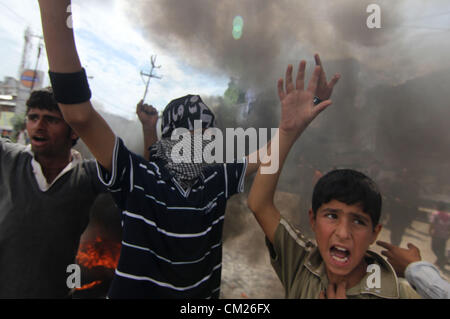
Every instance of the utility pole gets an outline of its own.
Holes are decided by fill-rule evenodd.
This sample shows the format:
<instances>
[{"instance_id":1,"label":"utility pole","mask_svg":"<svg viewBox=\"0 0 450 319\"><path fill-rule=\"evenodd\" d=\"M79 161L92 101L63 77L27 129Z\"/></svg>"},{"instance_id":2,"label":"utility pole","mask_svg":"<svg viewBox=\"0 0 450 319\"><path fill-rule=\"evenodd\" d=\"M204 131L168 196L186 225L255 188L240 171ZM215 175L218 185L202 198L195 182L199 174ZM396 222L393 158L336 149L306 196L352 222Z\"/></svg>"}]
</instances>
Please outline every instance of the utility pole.
<instances>
[{"instance_id":1,"label":"utility pole","mask_svg":"<svg viewBox=\"0 0 450 319\"><path fill-rule=\"evenodd\" d=\"M20 79L22 73L25 68L28 55L28 52L30 48L30 38L32 37L32 33L31 32L30 27L27 27L24 34L24 44L22 54L21 64L19 70L18 75L18 79Z\"/></svg>"},{"instance_id":2,"label":"utility pole","mask_svg":"<svg viewBox=\"0 0 450 319\"><path fill-rule=\"evenodd\" d=\"M31 92L37 85L42 83L42 79L43 73L38 71L38 67L39 63L42 53L43 44L42 43L43 38L42 35L37 35L33 33L29 27L25 30L24 37L24 43L21 61L21 64L18 71L17 96L16 101L15 114L21 114L25 113L26 109L26 105L25 104ZM36 60L34 67L34 69L30 69L29 62L30 58L29 54L33 47L32 43L34 38L38 38L38 48ZM40 81L37 80L39 76ZM25 83L22 81L24 79Z\"/></svg>"},{"instance_id":3,"label":"utility pole","mask_svg":"<svg viewBox=\"0 0 450 319\"><path fill-rule=\"evenodd\" d=\"M37 68L41 54L42 48L42 43L43 37L44 36L40 35L33 34L30 28L31 27L27 27L24 34L24 45L22 53L21 65L20 65L18 77L20 81L22 73L28 66L27 62L29 57L28 55L31 45L31 39L33 38L37 38L39 42L38 43L38 51L36 63L34 70L35 71L37 71Z\"/></svg>"},{"instance_id":4,"label":"utility pole","mask_svg":"<svg viewBox=\"0 0 450 319\"><path fill-rule=\"evenodd\" d=\"M32 83L30 88L30 92L32 92L36 81L36 79L38 68L39 63L43 45L42 42L43 37L41 36L39 36L38 50L37 59L36 57L36 62L34 70Z\"/></svg>"},{"instance_id":5,"label":"utility pole","mask_svg":"<svg viewBox=\"0 0 450 319\"><path fill-rule=\"evenodd\" d=\"M161 68L161 66L156 66L156 55L152 55L151 58L151 68L149 73L146 73L142 71L140 73L142 78L144 82L146 85L144 95L142 100L144 101L146 97L148 90L149 85L151 78L161 79L163 77L158 76L153 74L154 70L157 69ZM147 79L148 80L144 81L144 77L147 77Z\"/></svg>"}]
</instances>

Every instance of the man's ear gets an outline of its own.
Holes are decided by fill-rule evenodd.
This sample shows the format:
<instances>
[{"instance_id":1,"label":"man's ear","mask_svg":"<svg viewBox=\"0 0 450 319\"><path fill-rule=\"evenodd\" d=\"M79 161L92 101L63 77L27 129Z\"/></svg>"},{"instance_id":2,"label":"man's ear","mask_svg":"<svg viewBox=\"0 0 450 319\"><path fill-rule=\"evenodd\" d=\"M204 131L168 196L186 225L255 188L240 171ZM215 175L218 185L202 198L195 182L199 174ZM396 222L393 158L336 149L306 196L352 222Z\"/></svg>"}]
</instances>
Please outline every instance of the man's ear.
<instances>
[{"instance_id":1,"label":"man's ear","mask_svg":"<svg viewBox=\"0 0 450 319\"><path fill-rule=\"evenodd\" d=\"M378 236L382 229L382 225L381 224L377 224L374 229L373 232L372 236L373 236L371 243L372 244L376 241Z\"/></svg>"},{"instance_id":2,"label":"man's ear","mask_svg":"<svg viewBox=\"0 0 450 319\"><path fill-rule=\"evenodd\" d=\"M69 138L71 142L71 146L69 147L73 147L77 142L79 138L78 134L70 127L69 126L70 131L69 132Z\"/></svg>"},{"instance_id":3,"label":"man's ear","mask_svg":"<svg viewBox=\"0 0 450 319\"><path fill-rule=\"evenodd\" d=\"M312 230L315 231L315 217L312 209L309 209L309 213L308 211L309 216L309 220Z\"/></svg>"}]
</instances>

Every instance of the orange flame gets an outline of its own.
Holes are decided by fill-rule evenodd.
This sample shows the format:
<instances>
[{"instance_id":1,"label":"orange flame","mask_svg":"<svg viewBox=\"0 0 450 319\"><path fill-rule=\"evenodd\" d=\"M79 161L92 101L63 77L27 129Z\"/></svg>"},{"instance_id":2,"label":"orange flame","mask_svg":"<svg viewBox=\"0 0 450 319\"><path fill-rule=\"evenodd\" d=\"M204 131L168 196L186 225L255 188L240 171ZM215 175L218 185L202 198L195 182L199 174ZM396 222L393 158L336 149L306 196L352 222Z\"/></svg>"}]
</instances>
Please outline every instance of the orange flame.
<instances>
[{"instance_id":1,"label":"orange flame","mask_svg":"<svg viewBox=\"0 0 450 319\"><path fill-rule=\"evenodd\" d=\"M104 242L98 235L95 240L96 241L82 243L79 248L76 259L78 264L90 269L91 268L100 266L111 269L115 269L117 266L120 252L121 244L113 242ZM84 285L79 288L76 288L77 291L86 290L98 285L103 281L99 280L96 280L92 282Z\"/></svg>"},{"instance_id":2,"label":"orange flame","mask_svg":"<svg viewBox=\"0 0 450 319\"><path fill-rule=\"evenodd\" d=\"M86 284L84 285L79 288L76 288L76 290L84 290L89 289L101 283L103 281L97 280L92 282L88 284Z\"/></svg>"},{"instance_id":3,"label":"orange flame","mask_svg":"<svg viewBox=\"0 0 450 319\"><path fill-rule=\"evenodd\" d=\"M79 264L87 268L92 268L98 266L102 266L108 268L114 269L117 267L119 256L121 244L117 243L109 242L104 242L98 235L94 242L90 242L81 244L76 258L78 263Z\"/></svg>"}]
</instances>

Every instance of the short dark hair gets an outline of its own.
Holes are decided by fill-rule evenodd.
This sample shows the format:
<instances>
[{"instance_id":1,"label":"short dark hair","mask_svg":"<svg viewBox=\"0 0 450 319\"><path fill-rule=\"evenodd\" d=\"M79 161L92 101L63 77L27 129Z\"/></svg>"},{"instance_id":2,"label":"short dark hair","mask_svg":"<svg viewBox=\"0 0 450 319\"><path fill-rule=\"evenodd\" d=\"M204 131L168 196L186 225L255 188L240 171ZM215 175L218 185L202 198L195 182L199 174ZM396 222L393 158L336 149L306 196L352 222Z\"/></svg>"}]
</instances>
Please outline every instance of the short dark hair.
<instances>
[{"instance_id":1,"label":"short dark hair","mask_svg":"<svg viewBox=\"0 0 450 319\"><path fill-rule=\"evenodd\" d=\"M338 169L330 172L321 177L315 186L313 191L312 204L312 209L315 217L318 209L323 205L335 199L348 205L361 204L363 211L369 215L372 221L374 227L378 224L381 214L382 198L378 188L375 182L367 176L360 172L349 169Z\"/></svg>"},{"instance_id":2,"label":"short dark hair","mask_svg":"<svg viewBox=\"0 0 450 319\"><path fill-rule=\"evenodd\" d=\"M56 111L61 112L59 108L58 104L54 96L53 91L51 87L46 88L32 91L29 98L26 103L27 107L26 113L28 114L29 110L33 108L43 109L51 111Z\"/></svg>"},{"instance_id":3,"label":"short dark hair","mask_svg":"<svg viewBox=\"0 0 450 319\"><path fill-rule=\"evenodd\" d=\"M53 89L50 87L46 88L32 91L29 98L26 103L27 108L25 113L28 114L31 109L35 108L43 110L54 111L61 113L61 111L55 98L53 93ZM72 140L72 146L75 146L79 138L75 138L77 139ZM72 128L69 126L71 133Z\"/></svg>"}]
</instances>

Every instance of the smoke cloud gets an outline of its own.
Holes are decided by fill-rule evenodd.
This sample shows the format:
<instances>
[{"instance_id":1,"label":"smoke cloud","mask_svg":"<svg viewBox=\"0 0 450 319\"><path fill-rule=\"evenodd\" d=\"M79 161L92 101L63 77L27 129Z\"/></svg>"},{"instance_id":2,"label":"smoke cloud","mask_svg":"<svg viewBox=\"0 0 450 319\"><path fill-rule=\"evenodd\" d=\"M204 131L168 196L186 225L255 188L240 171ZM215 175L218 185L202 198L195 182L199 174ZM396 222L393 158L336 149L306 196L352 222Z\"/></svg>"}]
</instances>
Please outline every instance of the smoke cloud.
<instances>
[{"instance_id":1,"label":"smoke cloud","mask_svg":"<svg viewBox=\"0 0 450 319\"><path fill-rule=\"evenodd\" d=\"M211 75L224 75L236 80L242 90L254 89L257 96L253 111L244 122L237 123L238 106L229 106L222 97L202 97L218 113L222 128L239 126L276 127L279 112L276 85L277 79L283 76L288 63L297 65L300 59L307 59L310 72L313 64L312 54L320 52L328 77L340 72L342 76L333 96L333 105L315 120L292 150L281 179L280 189L292 193L300 192L298 185L312 182L303 180L298 164L300 155L312 168L325 172L336 167L351 167L365 172L379 182L388 196L395 197L399 190L391 187L391 182L402 178L400 172L404 167L415 181L423 200L427 194L449 193L450 181L444 178L450 168L447 163L450 156L450 141L448 137L450 91L446 87L450 81L450 43L447 39L449 26L440 24L429 27L446 1L390 0L342 0L338 1L312 0L245 0L210 1L206 0L156 0L140 1L128 0L128 16L146 37L165 51L160 53L177 57L194 70ZM375 2L381 9L381 29L369 29L366 25L368 5ZM233 20L237 15L243 18L242 36L236 40L233 36ZM425 221L425 213L397 212L389 218L407 220L408 213ZM118 134L125 130L123 126L117 125ZM433 206L436 201L424 202L420 203ZM233 229L233 235L245 229Z\"/></svg>"},{"instance_id":2,"label":"smoke cloud","mask_svg":"<svg viewBox=\"0 0 450 319\"><path fill-rule=\"evenodd\" d=\"M408 15L411 15L411 1L377 1L381 9L381 29L370 29L365 25L369 14L366 10L371 0L316 1L309 0L303 1L281 0L218 1L196 0L189 1L165 0L130 2L129 11L130 19L143 29L146 36L171 53L182 58L184 62L205 72L225 74L236 77L251 85L259 87L263 84L271 83L282 74L287 63L295 63L302 58L307 58L315 52L320 52L327 58L354 58L381 73L387 72L392 65L409 61L411 48L404 36L412 34L413 29L404 26L409 24ZM242 36L238 41L232 36L233 20L237 16L241 16L244 22ZM402 70L402 80L411 75ZM430 5L420 3L422 9ZM400 64L397 68L402 69L404 65ZM418 67L420 63L413 66Z\"/></svg>"},{"instance_id":3,"label":"smoke cloud","mask_svg":"<svg viewBox=\"0 0 450 319\"><path fill-rule=\"evenodd\" d=\"M224 1L193 0L188 1L164 0L130 1L128 8L130 20L140 27L148 38L199 71L214 74L224 74L237 79L244 90L252 88L271 96L270 102L276 100L276 80L284 75L287 63L297 64L300 59L308 59L311 68L312 53L321 53L328 76L338 72L343 75L333 98L336 110L327 110L326 119L318 119L316 125L336 123L331 128L334 134L341 134L342 139L351 142L360 139L355 132L368 126L366 121L376 122L384 104L397 102L386 100L385 94L397 95L396 88L403 86L401 94L406 97L411 95L407 87L413 79L429 76L433 82L433 73L450 67L446 57L450 50L450 44L445 40L446 33L426 27L433 15L438 13L445 0L429 2L400 0L396 1L381 0L376 2L381 8L381 29L369 29L365 23L370 14L366 10L371 0L314 1L310 0L298 1L288 0L272 1L268 0ZM242 38L236 40L232 35L233 19L240 15L243 20ZM404 112L400 120L408 124L410 117L416 116L411 112ZM270 121L266 111L260 113L266 120L254 120L261 126ZM437 114L443 111L430 101L428 110ZM381 91L378 88L387 86L394 89ZM448 76L443 75L438 80L448 80ZM429 85L427 89L432 90L437 86ZM338 126L345 126L346 130L339 130ZM449 95L443 90L440 95Z\"/></svg>"}]
</instances>

